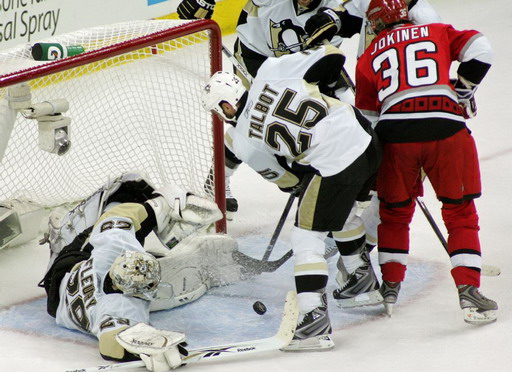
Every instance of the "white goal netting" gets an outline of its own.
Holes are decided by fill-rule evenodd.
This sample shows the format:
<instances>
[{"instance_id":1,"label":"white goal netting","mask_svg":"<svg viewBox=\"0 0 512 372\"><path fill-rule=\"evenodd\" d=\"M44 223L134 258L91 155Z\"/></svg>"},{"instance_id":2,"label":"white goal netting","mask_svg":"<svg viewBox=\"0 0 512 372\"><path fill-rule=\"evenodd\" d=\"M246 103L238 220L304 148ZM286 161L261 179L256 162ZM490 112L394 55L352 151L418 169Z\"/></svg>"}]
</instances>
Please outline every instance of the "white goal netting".
<instances>
[{"instance_id":1,"label":"white goal netting","mask_svg":"<svg viewBox=\"0 0 512 372\"><path fill-rule=\"evenodd\" d=\"M25 119L19 112L0 164L0 202L12 199L28 200L49 207L75 201L87 196L108 180L126 171L144 172L157 187L172 181L200 195L214 196L215 190L205 187L205 182L214 163L213 118L202 109L200 102L201 91L212 72L212 53L210 41L212 30L204 27L205 21L154 20L122 23L83 30L51 38L43 41L69 46L82 46L86 51L76 56L49 62L34 61L31 52L31 44L0 52L0 101L5 99L9 83L25 80L30 85L33 103L62 98L69 102L69 110L62 114L71 118L70 131L71 149L61 156L43 151L38 144L38 125L36 120ZM75 60L80 60L80 66L73 66Z\"/></svg>"}]
</instances>

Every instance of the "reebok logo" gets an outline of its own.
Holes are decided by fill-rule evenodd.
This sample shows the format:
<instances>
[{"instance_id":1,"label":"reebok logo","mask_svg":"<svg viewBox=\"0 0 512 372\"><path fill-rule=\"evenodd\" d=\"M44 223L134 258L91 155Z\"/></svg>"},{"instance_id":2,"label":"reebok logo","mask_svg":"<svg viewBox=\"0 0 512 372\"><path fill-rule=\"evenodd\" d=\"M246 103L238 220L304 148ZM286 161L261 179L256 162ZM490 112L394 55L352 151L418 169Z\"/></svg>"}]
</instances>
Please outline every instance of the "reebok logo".
<instances>
[{"instance_id":1,"label":"reebok logo","mask_svg":"<svg viewBox=\"0 0 512 372\"><path fill-rule=\"evenodd\" d=\"M244 348L239 348L238 347L237 352L244 352L248 351L255 350L255 347L248 347Z\"/></svg>"}]
</instances>

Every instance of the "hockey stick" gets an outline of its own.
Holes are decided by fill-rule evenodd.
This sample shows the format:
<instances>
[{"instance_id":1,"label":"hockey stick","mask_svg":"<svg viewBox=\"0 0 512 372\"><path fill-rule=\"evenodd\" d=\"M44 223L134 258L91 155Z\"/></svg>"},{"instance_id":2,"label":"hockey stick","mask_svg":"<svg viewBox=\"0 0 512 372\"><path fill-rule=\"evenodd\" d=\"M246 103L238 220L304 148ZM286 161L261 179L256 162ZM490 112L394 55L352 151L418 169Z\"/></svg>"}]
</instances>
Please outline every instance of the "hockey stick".
<instances>
[{"instance_id":1,"label":"hockey stick","mask_svg":"<svg viewBox=\"0 0 512 372\"><path fill-rule=\"evenodd\" d=\"M274 336L266 338L232 343L230 344L193 349L188 350L188 355L182 358L182 365L209 360L218 360L239 355L244 355L269 351L279 350L288 345L291 341L294 335L299 313L298 310L297 297L295 291L290 291L287 295L283 311L283 315L278 332ZM132 368L145 367L144 362L140 361L105 365L81 369L69 370L65 372L94 372L118 369L127 369Z\"/></svg>"},{"instance_id":2,"label":"hockey stick","mask_svg":"<svg viewBox=\"0 0 512 372\"><path fill-rule=\"evenodd\" d=\"M417 196L416 201L433 230L448 254L448 245L446 240L434 219L423 200L418 197ZM501 271L498 267L490 265L482 265L481 270L482 275L487 276L496 276L500 275Z\"/></svg>"},{"instance_id":3,"label":"hockey stick","mask_svg":"<svg viewBox=\"0 0 512 372\"><path fill-rule=\"evenodd\" d=\"M234 56L229 49L222 45L222 50L225 55L237 70L239 70L242 75L248 80L251 85L252 83L253 77L251 76L247 70Z\"/></svg>"},{"instance_id":4,"label":"hockey stick","mask_svg":"<svg viewBox=\"0 0 512 372\"><path fill-rule=\"evenodd\" d=\"M290 210L293 204L295 199L295 195L291 194L284 209L276 227L270 242L268 246L262 259L264 262L268 260L278 238L283 227Z\"/></svg>"},{"instance_id":5,"label":"hockey stick","mask_svg":"<svg viewBox=\"0 0 512 372\"><path fill-rule=\"evenodd\" d=\"M285 263L293 254L292 250L289 251L283 256L281 258L274 261L265 261L251 257L240 252L235 250L233 253L233 259L246 270L246 273L256 275L266 272L270 273L275 271Z\"/></svg>"},{"instance_id":6,"label":"hockey stick","mask_svg":"<svg viewBox=\"0 0 512 372\"><path fill-rule=\"evenodd\" d=\"M233 251L233 257L235 261L245 269L248 274L258 275L264 272L274 272L286 262L293 254L292 250L288 251L284 256L274 261L267 261L271 253L286 221L287 217L295 199L295 195L290 195L279 221L275 229L270 242L261 260L250 257L238 251Z\"/></svg>"}]
</instances>

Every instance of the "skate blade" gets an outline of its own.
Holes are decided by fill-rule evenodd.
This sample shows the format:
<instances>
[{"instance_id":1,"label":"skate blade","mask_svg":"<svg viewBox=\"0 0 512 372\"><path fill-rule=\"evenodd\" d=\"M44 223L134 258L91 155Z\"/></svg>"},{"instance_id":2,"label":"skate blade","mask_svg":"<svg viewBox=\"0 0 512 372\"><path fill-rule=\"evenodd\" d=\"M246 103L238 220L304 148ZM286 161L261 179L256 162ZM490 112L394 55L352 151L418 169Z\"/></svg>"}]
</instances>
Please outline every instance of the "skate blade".
<instances>
[{"instance_id":1,"label":"skate blade","mask_svg":"<svg viewBox=\"0 0 512 372\"><path fill-rule=\"evenodd\" d=\"M329 335L322 335L320 336L316 336L301 340L292 340L289 345L281 349L282 351L291 352L299 352L322 351L327 351L333 348L335 344L334 343Z\"/></svg>"},{"instance_id":2,"label":"skate blade","mask_svg":"<svg viewBox=\"0 0 512 372\"><path fill-rule=\"evenodd\" d=\"M491 310L480 312L479 313L478 308L467 308L463 309L464 315L464 321L469 324L478 325L482 325L492 323L496 321L497 317L496 310Z\"/></svg>"},{"instance_id":3,"label":"skate blade","mask_svg":"<svg viewBox=\"0 0 512 372\"><path fill-rule=\"evenodd\" d=\"M381 293L377 290L369 292L360 294L352 298L342 299L336 299L338 307L343 308L350 308L366 306L371 306L380 304L384 301Z\"/></svg>"},{"instance_id":4,"label":"skate blade","mask_svg":"<svg viewBox=\"0 0 512 372\"><path fill-rule=\"evenodd\" d=\"M386 314L390 318L393 312L393 303L389 303L383 302Z\"/></svg>"}]
</instances>

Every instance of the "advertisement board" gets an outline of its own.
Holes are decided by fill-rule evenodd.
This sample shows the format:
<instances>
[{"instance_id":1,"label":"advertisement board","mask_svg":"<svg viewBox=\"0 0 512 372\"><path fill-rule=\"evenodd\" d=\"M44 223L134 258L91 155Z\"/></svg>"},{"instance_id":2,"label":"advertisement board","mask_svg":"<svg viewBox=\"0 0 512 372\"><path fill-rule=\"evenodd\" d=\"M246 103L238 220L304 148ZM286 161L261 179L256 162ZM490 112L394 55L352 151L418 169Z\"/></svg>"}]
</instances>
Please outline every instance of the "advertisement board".
<instances>
[{"instance_id":1,"label":"advertisement board","mask_svg":"<svg viewBox=\"0 0 512 372\"><path fill-rule=\"evenodd\" d=\"M0 0L0 50L24 43L30 43L34 41L80 29L106 24L110 24L124 21L160 17L175 12L180 0L37 0Z\"/></svg>"}]
</instances>

